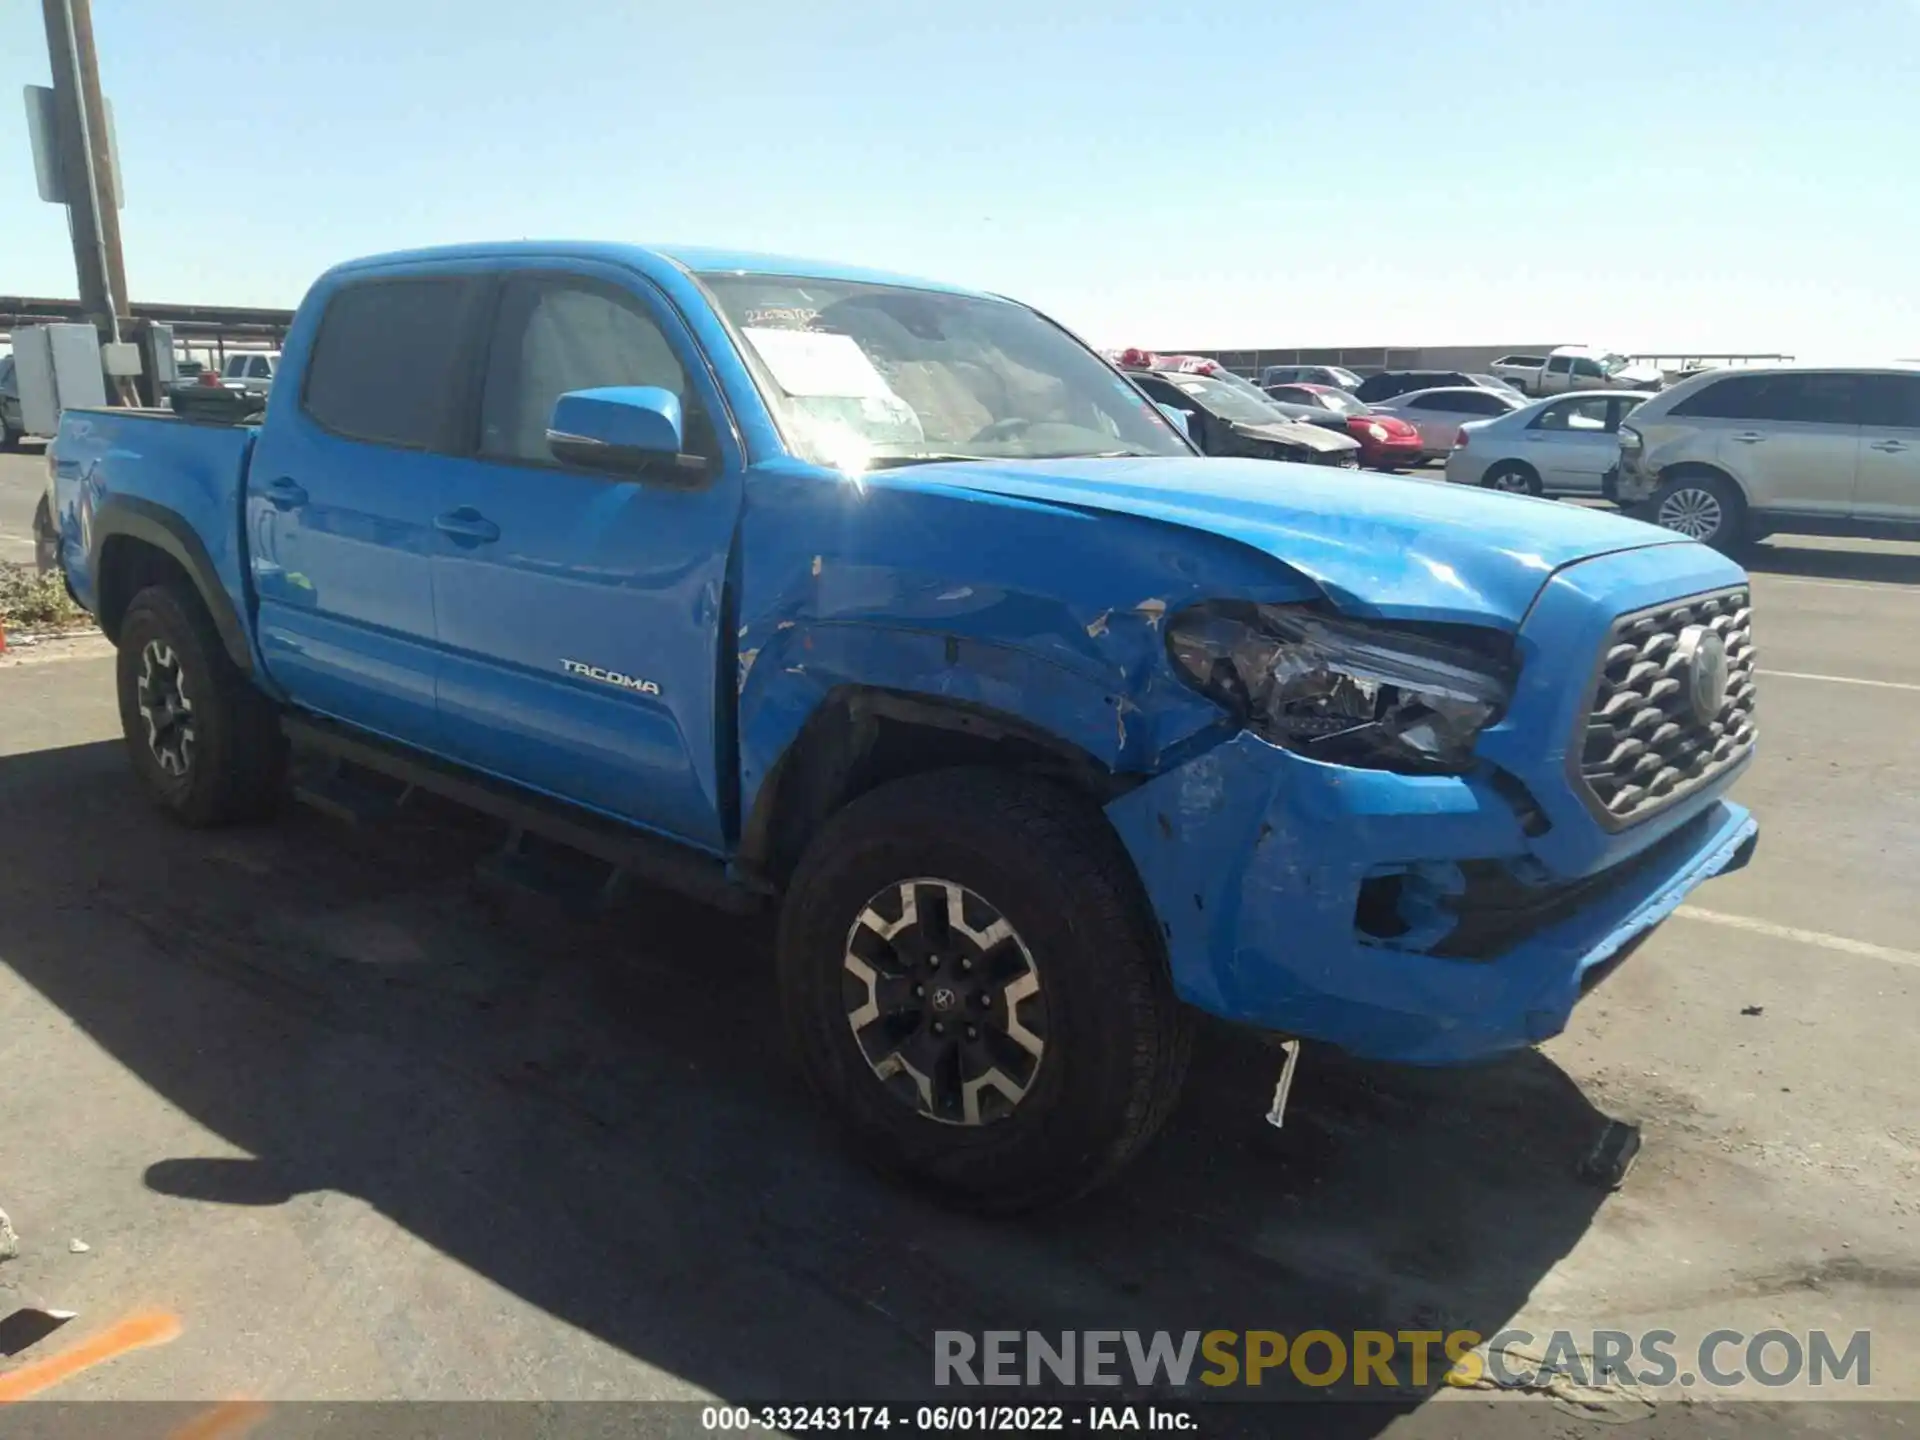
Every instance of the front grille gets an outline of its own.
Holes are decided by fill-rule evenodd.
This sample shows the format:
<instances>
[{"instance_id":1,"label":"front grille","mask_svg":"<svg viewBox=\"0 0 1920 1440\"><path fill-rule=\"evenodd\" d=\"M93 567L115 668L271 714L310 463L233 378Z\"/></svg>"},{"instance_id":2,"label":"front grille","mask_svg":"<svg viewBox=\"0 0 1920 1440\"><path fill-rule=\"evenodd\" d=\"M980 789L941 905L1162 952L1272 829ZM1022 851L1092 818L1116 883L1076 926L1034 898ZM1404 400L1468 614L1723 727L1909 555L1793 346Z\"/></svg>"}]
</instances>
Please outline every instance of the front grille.
<instances>
[{"instance_id":1,"label":"front grille","mask_svg":"<svg viewBox=\"0 0 1920 1440\"><path fill-rule=\"evenodd\" d=\"M1651 816L1741 763L1753 749L1755 689L1749 593L1743 587L1673 602L1619 618L1610 631L1578 754L1578 782L1596 816L1613 830ZM1704 722L1695 712L1683 636L1694 625L1718 635L1726 648L1728 688L1718 712Z\"/></svg>"}]
</instances>

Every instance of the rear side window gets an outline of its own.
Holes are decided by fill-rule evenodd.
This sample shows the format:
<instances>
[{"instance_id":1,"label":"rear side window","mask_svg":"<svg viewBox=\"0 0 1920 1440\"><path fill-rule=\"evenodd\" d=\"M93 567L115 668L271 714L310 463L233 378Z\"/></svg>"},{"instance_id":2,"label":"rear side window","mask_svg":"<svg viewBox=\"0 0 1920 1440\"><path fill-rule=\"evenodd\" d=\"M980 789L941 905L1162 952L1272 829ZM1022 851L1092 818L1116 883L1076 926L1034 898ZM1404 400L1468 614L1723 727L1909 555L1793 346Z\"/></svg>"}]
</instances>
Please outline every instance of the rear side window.
<instances>
[{"instance_id":1,"label":"rear side window","mask_svg":"<svg viewBox=\"0 0 1920 1440\"><path fill-rule=\"evenodd\" d=\"M1734 376L1712 383L1675 403L1669 411L1670 416L1684 418L1715 418L1732 419L1755 418L1754 410L1759 401L1761 388L1770 376Z\"/></svg>"},{"instance_id":2,"label":"rear side window","mask_svg":"<svg viewBox=\"0 0 1920 1440\"><path fill-rule=\"evenodd\" d=\"M1860 376L1846 374L1798 374L1777 377L1777 383L1763 393L1777 419L1819 424L1856 425L1860 422Z\"/></svg>"},{"instance_id":3,"label":"rear side window","mask_svg":"<svg viewBox=\"0 0 1920 1440\"><path fill-rule=\"evenodd\" d=\"M473 283L463 279L435 278L371 281L340 290L328 304L307 366L302 407L324 428L349 438L413 449L450 448L451 418L459 407L460 363Z\"/></svg>"},{"instance_id":4,"label":"rear side window","mask_svg":"<svg viewBox=\"0 0 1920 1440\"><path fill-rule=\"evenodd\" d=\"M1860 376L1836 373L1796 372L1783 374L1734 376L1717 382L1676 404L1669 413L1681 417L1851 425L1860 423L1861 403Z\"/></svg>"},{"instance_id":5,"label":"rear side window","mask_svg":"<svg viewBox=\"0 0 1920 1440\"><path fill-rule=\"evenodd\" d=\"M1549 373L1562 374L1569 373L1572 367L1572 357L1564 356L1554 356L1547 361L1546 368Z\"/></svg>"},{"instance_id":6,"label":"rear side window","mask_svg":"<svg viewBox=\"0 0 1920 1440\"><path fill-rule=\"evenodd\" d=\"M1464 394L1457 397L1454 407L1458 412L1488 416L1505 415L1512 407L1509 402L1500 395L1490 391L1477 391L1471 394Z\"/></svg>"},{"instance_id":7,"label":"rear side window","mask_svg":"<svg viewBox=\"0 0 1920 1440\"><path fill-rule=\"evenodd\" d=\"M1862 424L1878 428L1920 429L1920 375L1879 374L1860 377L1862 392Z\"/></svg>"}]
</instances>

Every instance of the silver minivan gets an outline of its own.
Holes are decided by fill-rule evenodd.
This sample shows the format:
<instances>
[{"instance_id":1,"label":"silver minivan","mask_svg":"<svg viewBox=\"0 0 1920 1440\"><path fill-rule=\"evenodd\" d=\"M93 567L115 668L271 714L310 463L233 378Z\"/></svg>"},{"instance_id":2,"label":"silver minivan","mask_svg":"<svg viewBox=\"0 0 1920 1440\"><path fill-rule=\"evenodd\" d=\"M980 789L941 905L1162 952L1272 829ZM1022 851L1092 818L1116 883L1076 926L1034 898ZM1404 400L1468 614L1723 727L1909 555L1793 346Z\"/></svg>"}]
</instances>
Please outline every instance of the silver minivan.
<instances>
[{"instance_id":1,"label":"silver minivan","mask_svg":"<svg viewBox=\"0 0 1920 1440\"><path fill-rule=\"evenodd\" d=\"M1786 365L1709 372L1662 392L1638 407L1620 428L1620 466L1614 481L1616 501L1659 524L1727 551L1776 531L1904 538L1920 537L1920 365L1826 367Z\"/></svg>"}]
</instances>

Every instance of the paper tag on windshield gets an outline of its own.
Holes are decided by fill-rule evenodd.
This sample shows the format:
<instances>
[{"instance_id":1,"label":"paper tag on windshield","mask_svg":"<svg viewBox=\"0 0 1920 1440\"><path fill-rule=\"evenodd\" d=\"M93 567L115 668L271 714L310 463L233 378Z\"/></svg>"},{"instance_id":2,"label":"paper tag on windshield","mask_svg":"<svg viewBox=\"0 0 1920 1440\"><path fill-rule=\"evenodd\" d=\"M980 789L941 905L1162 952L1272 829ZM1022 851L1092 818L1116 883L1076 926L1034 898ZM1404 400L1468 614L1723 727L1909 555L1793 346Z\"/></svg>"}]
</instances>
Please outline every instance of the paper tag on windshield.
<instances>
[{"instance_id":1,"label":"paper tag on windshield","mask_svg":"<svg viewBox=\"0 0 1920 1440\"><path fill-rule=\"evenodd\" d=\"M748 327L743 332L784 391L793 396L871 399L891 398L893 392L855 340L848 335L794 330Z\"/></svg>"}]
</instances>

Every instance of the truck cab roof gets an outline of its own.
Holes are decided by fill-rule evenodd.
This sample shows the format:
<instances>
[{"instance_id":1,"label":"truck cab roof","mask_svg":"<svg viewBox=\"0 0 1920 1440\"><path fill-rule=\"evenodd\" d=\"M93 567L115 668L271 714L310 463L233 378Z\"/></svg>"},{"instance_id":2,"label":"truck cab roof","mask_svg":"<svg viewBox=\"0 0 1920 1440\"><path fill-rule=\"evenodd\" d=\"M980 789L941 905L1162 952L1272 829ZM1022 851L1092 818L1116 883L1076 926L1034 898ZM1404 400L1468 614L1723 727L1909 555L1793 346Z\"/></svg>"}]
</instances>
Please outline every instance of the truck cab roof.
<instances>
[{"instance_id":1,"label":"truck cab roof","mask_svg":"<svg viewBox=\"0 0 1920 1440\"><path fill-rule=\"evenodd\" d=\"M982 292L947 283L837 262L717 247L636 244L621 242L574 240L518 240L417 248L362 257L334 266L327 274L338 276L364 271L438 262L531 260L544 257L602 261L649 273L668 267L690 274L734 273L804 277L897 286L983 298L993 298Z\"/></svg>"}]
</instances>

